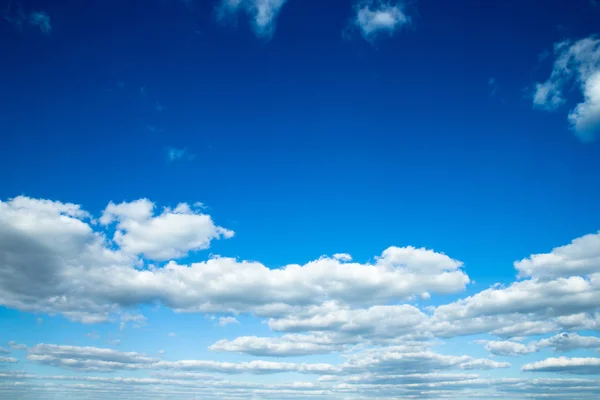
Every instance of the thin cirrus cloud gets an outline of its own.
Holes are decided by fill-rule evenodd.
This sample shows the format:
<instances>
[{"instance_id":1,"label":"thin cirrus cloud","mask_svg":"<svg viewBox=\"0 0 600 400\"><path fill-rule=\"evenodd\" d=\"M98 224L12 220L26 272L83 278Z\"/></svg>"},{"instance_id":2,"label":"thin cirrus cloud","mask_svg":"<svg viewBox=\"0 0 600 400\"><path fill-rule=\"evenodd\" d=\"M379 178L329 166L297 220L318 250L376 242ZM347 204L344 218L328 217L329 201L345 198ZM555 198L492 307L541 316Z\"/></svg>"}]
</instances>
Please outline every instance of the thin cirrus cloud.
<instances>
[{"instance_id":1,"label":"thin cirrus cloud","mask_svg":"<svg viewBox=\"0 0 600 400\"><path fill-rule=\"evenodd\" d=\"M366 0L355 4L355 15L353 18L352 23L366 40L370 41L382 34L386 34L391 36L398 30L411 24L411 17L405 13L405 5L401 2L387 2L379 0Z\"/></svg>"},{"instance_id":2,"label":"thin cirrus cloud","mask_svg":"<svg viewBox=\"0 0 600 400\"><path fill-rule=\"evenodd\" d=\"M573 84L578 89L583 98L568 114L568 121L571 129L582 142L591 142L595 140L600 132L600 39L595 35L575 41L567 40L554 44L554 59L553 68L550 76L546 81L536 83L533 93L533 107L549 111L555 111L567 102L566 94Z\"/></svg>"},{"instance_id":3,"label":"thin cirrus cloud","mask_svg":"<svg viewBox=\"0 0 600 400\"><path fill-rule=\"evenodd\" d=\"M245 14L248 18L255 34L259 37L268 39L273 35L275 28L277 18L287 0L220 0L217 10L217 18L222 21L232 20L236 18L238 14Z\"/></svg>"}]
</instances>

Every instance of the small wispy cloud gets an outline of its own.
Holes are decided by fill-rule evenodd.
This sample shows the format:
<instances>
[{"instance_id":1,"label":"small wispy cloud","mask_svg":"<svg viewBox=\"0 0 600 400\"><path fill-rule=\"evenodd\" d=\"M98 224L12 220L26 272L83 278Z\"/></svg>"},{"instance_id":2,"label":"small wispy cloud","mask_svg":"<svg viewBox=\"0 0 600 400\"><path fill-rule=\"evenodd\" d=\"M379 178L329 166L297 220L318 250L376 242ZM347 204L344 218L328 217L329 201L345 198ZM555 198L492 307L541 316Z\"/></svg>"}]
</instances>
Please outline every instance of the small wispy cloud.
<instances>
[{"instance_id":1,"label":"small wispy cloud","mask_svg":"<svg viewBox=\"0 0 600 400\"><path fill-rule=\"evenodd\" d=\"M257 36L263 38L267 39L271 37L275 29L275 25L277 17L287 0L222 0L217 8L217 19L223 21L236 16L240 13L245 13L250 19L252 28Z\"/></svg>"},{"instance_id":2,"label":"small wispy cloud","mask_svg":"<svg viewBox=\"0 0 600 400\"><path fill-rule=\"evenodd\" d=\"M355 27L359 29L362 35L367 41L371 41L377 36L384 33L392 36L397 30L410 24L412 19L404 12L404 4L400 2L395 3L378 0L366 0L358 3L355 7L356 14L352 21Z\"/></svg>"},{"instance_id":3,"label":"small wispy cloud","mask_svg":"<svg viewBox=\"0 0 600 400\"><path fill-rule=\"evenodd\" d=\"M240 323L236 318L232 317L220 317L219 320L219 326L223 327L232 324L240 324Z\"/></svg>"},{"instance_id":4,"label":"small wispy cloud","mask_svg":"<svg viewBox=\"0 0 600 400\"><path fill-rule=\"evenodd\" d=\"M177 335L175 334L177 333L172 332L168 333L168 336L170 337L174 337Z\"/></svg>"},{"instance_id":5,"label":"small wispy cloud","mask_svg":"<svg viewBox=\"0 0 600 400\"><path fill-rule=\"evenodd\" d=\"M34 12L29 15L29 22L31 25L38 26L42 33L47 34L51 34L52 28L50 18L48 14L42 11Z\"/></svg>"},{"instance_id":6,"label":"small wispy cloud","mask_svg":"<svg viewBox=\"0 0 600 400\"><path fill-rule=\"evenodd\" d=\"M9 347L15 350L26 350L27 348L28 347L24 344L20 344L14 341L9 341L11 342L8 342Z\"/></svg>"},{"instance_id":7,"label":"small wispy cloud","mask_svg":"<svg viewBox=\"0 0 600 400\"><path fill-rule=\"evenodd\" d=\"M91 332L86 334L86 336L90 339L95 340L100 338L100 335L96 332Z\"/></svg>"},{"instance_id":8,"label":"small wispy cloud","mask_svg":"<svg viewBox=\"0 0 600 400\"><path fill-rule=\"evenodd\" d=\"M498 84L495 78L494 79L493 77L488 80L488 85L490 90L490 94L493 96L497 93L498 89Z\"/></svg>"},{"instance_id":9,"label":"small wispy cloud","mask_svg":"<svg viewBox=\"0 0 600 400\"><path fill-rule=\"evenodd\" d=\"M50 34L52 30L50 15L43 11L37 11L26 13L23 9L19 8L14 15L11 11L11 3L10 1L4 15L4 19L16 28L20 30L26 25L34 27L38 27L43 34Z\"/></svg>"},{"instance_id":10,"label":"small wispy cloud","mask_svg":"<svg viewBox=\"0 0 600 400\"><path fill-rule=\"evenodd\" d=\"M167 160L168 162L172 162L186 159L191 161L195 158L195 154L190 153L187 148L183 148L167 147L166 152Z\"/></svg>"}]
</instances>

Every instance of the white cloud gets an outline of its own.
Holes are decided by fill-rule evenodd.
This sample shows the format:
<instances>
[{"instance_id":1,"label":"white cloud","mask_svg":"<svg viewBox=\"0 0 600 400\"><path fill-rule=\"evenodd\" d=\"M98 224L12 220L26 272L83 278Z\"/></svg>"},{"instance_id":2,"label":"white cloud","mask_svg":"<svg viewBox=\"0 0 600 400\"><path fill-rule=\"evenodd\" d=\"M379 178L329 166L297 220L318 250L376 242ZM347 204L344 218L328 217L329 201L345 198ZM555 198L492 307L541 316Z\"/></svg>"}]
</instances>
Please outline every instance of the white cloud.
<instances>
[{"instance_id":1,"label":"white cloud","mask_svg":"<svg viewBox=\"0 0 600 400\"><path fill-rule=\"evenodd\" d=\"M569 277L600 272L600 232L593 234L589 234L573 240L570 244L553 249L550 253L536 254L515 263L515 267L519 272L520 277L548 278Z\"/></svg>"},{"instance_id":2,"label":"white cloud","mask_svg":"<svg viewBox=\"0 0 600 400\"><path fill-rule=\"evenodd\" d=\"M333 258L337 260L342 261L348 262L352 261L352 257L350 254L344 253L338 253L333 255Z\"/></svg>"},{"instance_id":3,"label":"white cloud","mask_svg":"<svg viewBox=\"0 0 600 400\"><path fill-rule=\"evenodd\" d=\"M501 356L519 356L532 353L538 351L538 347L534 344L526 345L518 342L510 341L477 341L480 343L485 344L485 349L494 355Z\"/></svg>"},{"instance_id":4,"label":"white cloud","mask_svg":"<svg viewBox=\"0 0 600 400\"><path fill-rule=\"evenodd\" d=\"M321 304L328 299L353 305L383 303L393 299L406 299L424 292L437 293L454 293L464 289L470 278L462 271L462 263L447 256L424 248L404 247L389 247L372 263L342 262L334 258L323 257L302 265L287 265L277 269L270 269L260 263L215 256L206 261L183 265L170 261L164 266L156 266L138 258L140 254L150 259L161 260L183 256L192 251L208 247L212 239L232 236L233 232L215 225L210 217L183 203L172 209L166 207L160 215L153 215L155 204L146 199L107 205L98 223L78 205L18 197L0 204L0 304L20 310L60 313L68 318L86 323L103 322L123 307L158 302L178 311L201 312L252 312L259 315L275 317L296 308ZM115 222L117 227L112 239L108 238L107 228Z\"/></svg>"},{"instance_id":5,"label":"white cloud","mask_svg":"<svg viewBox=\"0 0 600 400\"><path fill-rule=\"evenodd\" d=\"M219 340L208 348L214 351L234 352L247 354L255 356L284 357L320 354L325 354L342 348L343 343L339 343L333 338L323 334L300 335L294 334L288 334L281 337L268 337L270 338L251 336L239 337L233 340Z\"/></svg>"},{"instance_id":6,"label":"white cloud","mask_svg":"<svg viewBox=\"0 0 600 400\"><path fill-rule=\"evenodd\" d=\"M392 35L397 30L405 26L411 22L411 18L405 14L402 2L391 3L380 0L368 0L358 3L355 8L356 14L354 19L354 23L365 39L369 40L381 33L385 33Z\"/></svg>"},{"instance_id":7,"label":"white cloud","mask_svg":"<svg viewBox=\"0 0 600 400\"><path fill-rule=\"evenodd\" d=\"M591 336L583 336L573 333L562 333L549 338L541 340L536 344L538 348L544 348L548 347L558 352L565 352L578 349L600 349L600 338Z\"/></svg>"},{"instance_id":8,"label":"white cloud","mask_svg":"<svg viewBox=\"0 0 600 400\"><path fill-rule=\"evenodd\" d=\"M126 325L131 322L132 322L134 327L140 327L141 325L145 325L147 321L147 319L144 315L140 314L135 314L127 313L128 312L124 313L120 316L120 330L121 330L125 329Z\"/></svg>"},{"instance_id":9,"label":"white cloud","mask_svg":"<svg viewBox=\"0 0 600 400\"><path fill-rule=\"evenodd\" d=\"M277 17L287 0L221 0L217 14L219 19L223 19L230 16L234 16L238 13L242 12L248 15L253 29L257 36L265 38L270 38L275 30L275 25Z\"/></svg>"},{"instance_id":10,"label":"white cloud","mask_svg":"<svg viewBox=\"0 0 600 400\"><path fill-rule=\"evenodd\" d=\"M100 220L102 224L106 225L116 221L118 226L114 236L114 241L126 252L133 254L142 254L152 259L161 260L185 256L189 251L205 249L209 247L211 240L215 239L232 237L234 232L215 225L210 216L196 212L185 203L181 203L174 209L165 208L161 214L153 217L154 204L146 199L142 199L134 202L117 204L111 203L106 207Z\"/></svg>"},{"instance_id":11,"label":"white cloud","mask_svg":"<svg viewBox=\"0 0 600 400\"><path fill-rule=\"evenodd\" d=\"M10 352L10 351L2 347L0 347L0 354L9 354Z\"/></svg>"},{"instance_id":12,"label":"white cloud","mask_svg":"<svg viewBox=\"0 0 600 400\"><path fill-rule=\"evenodd\" d=\"M227 325L234 324L239 324L239 322L235 317L231 317L229 316L227 317L220 317L219 320L219 326L223 327Z\"/></svg>"},{"instance_id":13,"label":"white cloud","mask_svg":"<svg viewBox=\"0 0 600 400\"><path fill-rule=\"evenodd\" d=\"M8 357L0 356L0 363L17 363L18 361L17 359L12 357Z\"/></svg>"},{"instance_id":14,"label":"white cloud","mask_svg":"<svg viewBox=\"0 0 600 400\"><path fill-rule=\"evenodd\" d=\"M10 348L14 349L15 350L26 350L27 348L28 347L24 344L20 344L14 341L9 341L11 342L8 342Z\"/></svg>"},{"instance_id":15,"label":"white cloud","mask_svg":"<svg viewBox=\"0 0 600 400\"><path fill-rule=\"evenodd\" d=\"M565 41L555 44L554 49L555 59L552 72L548 80L541 83L536 83L533 95L533 106L551 111L555 110L566 102L565 95L566 88L571 81L579 86L583 99L569 114L568 118L572 129L578 138L585 143L595 140L600 130L600 39L594 36L575 41Z\"/></svg>"},{"instance_id":16,"label":"white cloud","mask_svg":"<svg viewBox=\"0 0 600 400\"><path fill-rule=\"evenodd\" d=\"M586 375L593 375L600 374L600 358L574 358L561 357L557 358L550 358L540 361L523 365L521 369L522 371L535 372L555 372L567 374Z\"/></svg>"}]
</instances>

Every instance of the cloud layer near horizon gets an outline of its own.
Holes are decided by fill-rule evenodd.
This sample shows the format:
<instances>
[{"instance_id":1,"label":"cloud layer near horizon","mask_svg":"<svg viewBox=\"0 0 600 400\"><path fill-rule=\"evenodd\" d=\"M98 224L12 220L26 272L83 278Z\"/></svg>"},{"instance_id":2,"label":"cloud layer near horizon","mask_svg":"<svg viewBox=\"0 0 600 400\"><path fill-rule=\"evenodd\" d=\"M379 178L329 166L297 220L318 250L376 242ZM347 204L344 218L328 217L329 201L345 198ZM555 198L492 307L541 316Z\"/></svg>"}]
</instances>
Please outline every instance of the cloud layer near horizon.
<instances>
[{"instance_id":1,"label":"cloud layer near horizon","mask_svg":"<svg viewBox=\"0 0 600 400\"><path fill-rule=\"evenodd\" d=\"M215 223L202 206L183 203L160 209L148 199L108 204L97 217L79 205L21 196L0 203L0 305L25 312L60 314L76 322L90 324L116 320L121 330L129 324L153 324L152 319L135 311L139 305L155 304L185 313L221 314L215 327L241 323L235 316L244 315L265 321L272 336L245 335L216 341L208 347L214 354L237 353L262 359L237 363L209 360L169 360L144 354L104 348L41 344L29 347L10 342L10 348L23 353L33 363L94 374L118 371L144 371L162 376L136 381L132 385L190 386L188 374L214 374L218 375L296 373L314 381L271 387L272 394L340 398L342 392L353 395L366 390L370 397L387 398L402 396L428 397L434 388L447 397L480 390L515 391L542 390L528 379L499 380L481 376L481 371L510 369L513 362L439 352L440 339L485 334L472 345L488 351L492 356L513 357L523 373L548 372L585 376L599 374L597 357L548 357L548 352L598 351L600 340L587 332L600 332L600 233L585 235L547 253L530 255L514 263L517 277L513 283L495 286L441 305L422 307L439 294L458 296L471 283L462 262L435 250L407 246L387 248L368 263L354 262L350 254L325 255L302 265L290 264L272 270L259 262L219 256L196 262L189 261L196 251L209 248L214 240L233 238L234 232ZM345 360L340 363L282 362L275 359L340 353ZM91 376L79 379L112 386L124 383ZM226 391L233 390L217 375L204 389L216 386ZM5 348L0 362L5 365L20 364ZM536 362L520 363L518 357L540 354ZM259 385L241 389L245 394L268 389ZM597 390L598 382L582 379L580 384ZM29 376L28 381L65 379ZM574 380L555 380L571 388ZM540 340L523 340L528 336L541 336Z\"/></svg>"}]
</instances>

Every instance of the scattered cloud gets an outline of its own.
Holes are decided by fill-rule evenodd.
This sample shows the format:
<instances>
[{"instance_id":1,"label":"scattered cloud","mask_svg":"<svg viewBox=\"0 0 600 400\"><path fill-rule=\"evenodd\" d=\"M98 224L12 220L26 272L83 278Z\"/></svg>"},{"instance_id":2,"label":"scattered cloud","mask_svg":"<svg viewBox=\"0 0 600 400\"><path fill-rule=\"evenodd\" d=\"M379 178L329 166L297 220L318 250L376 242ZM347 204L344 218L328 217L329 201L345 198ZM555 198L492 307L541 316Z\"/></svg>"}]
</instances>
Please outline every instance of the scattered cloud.
<instances>
[{"instance_id":1,"label":"scattered cloud","mask_svg":"<svg viewBox=\"0 0 600 400\"><path fill-rule=\"evenodd\" d=\"M186 149L188 148L182 148L168 147L166 150L167 157L167 161L172 162L186 159L189 160L193 160L195 157L195 155L191 153Z\"/></svg>"},{"instance_id":2,"label":"scattered cloud","mask_svg":"<svg viewBox=\"0 0 600 400\"><path fill-rule=\"evenodd\" d=\"M359 30L364 38L369 41L381 34L387 34L391 36L399 29L408 25L411 23L411 18L404 12L404 4L401 2L388 2L381 0L366 0L358 3L355 7L355 15L353 19L353 23Z\"/></svg>"},{"instance_id":3,"label":"scattered cloud","mask_svg":"<svg viewBox=\"0 0 600 400\"><path fill-rule=\"evenodd\" d=\"M17 359L12 357L8 357L0 356L0 363L17 363L18 361Z\"/></svg>"},{"instance_id":4,"label":"scattered cloud","mask_svg":"<svg viewBox=\"0 0 600 400\"><path fill-rule=\"evenodd\" d=\"M220 317L219 320L219 326L223 327L227 325L234 324L239 324L239 321L234 317L229 316L227 317Z\"/></svg>"},{"instance_id":5,"label":"scattered cloud","mask_svg":"<svg viewBox=\"0 0 600 400\"><path fill-rule=\"evenodd\" d=\"M100 335L96 332L90 332L85 335L90 339L95 340L100 338Z\"/></svg>"},{"instance_id":6,"label":"scattered cloud","mask_svg":"<svg viewBox=\"0 0 600 400\"><path fill-rule=\"evenodd\" d=\"M235 18L237 14L242 13L246 14L250 20L254 32L259 37L269 39L273 34L275 27L277 18L283 6L287 0L221 0L217 10L217 18L223 21L231 18Z\"/></svg>"},{"instance_id":7,"label":"scattered cloud","mask_svg":"<svg viewBox=\"0 0 600 400\"><path fill-rule=\"evenodd\" d=\"M147 319L144 315L140 314L135 314L127 313L128 312L124 313L120 316L120 330L124 330L128 323L133 323L133 327L139 327L146 324L147 320Z\"/></svg>"},{"instance_id":8,"label":"scattered cloud","mask_svg":"<svg viewBox=\"0 0 600 400\"><path fill-rule=\"evenodd\" d=\"M0 354L9 354L10 352L10 351L2 347L0 347Z\"/></svg>"},{"instance_id":9,"label":"scattered cloud","mask_svg":"<svg viewBox=\"0 0 600 400\"><path fill-rule=\"evenodd\" d=\"M533 94L533 106L553 112L566 102L565 94L571 84L575 84L580 90L583 100L570 111L568 118L571 128L577 137L583 142L590 142L595 140L600 130L600 39L595 36L591 36L577 41L568 40L554 44L554 62L551 74L547 81L536 83Z\"/></svg>"},{"instance_id":10,"label":"scattered cloud","mask_svg":"<svg viewBox=\"0 0 600 400\"><path fill-rule=\"evenodd\" d=\"M9 341L11 342L8 342L9 347L15 350L26 350L27 348L28 347L24 344L20 344L14 341Z\"/></svg>"}]
</instances>

